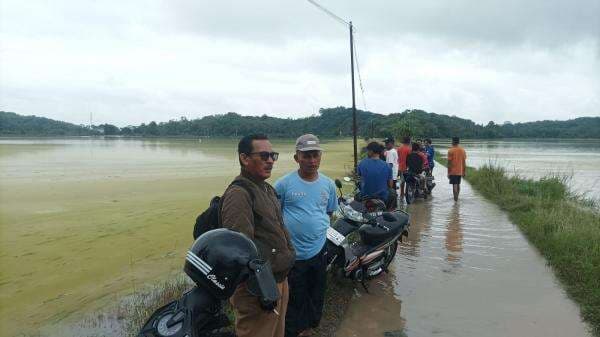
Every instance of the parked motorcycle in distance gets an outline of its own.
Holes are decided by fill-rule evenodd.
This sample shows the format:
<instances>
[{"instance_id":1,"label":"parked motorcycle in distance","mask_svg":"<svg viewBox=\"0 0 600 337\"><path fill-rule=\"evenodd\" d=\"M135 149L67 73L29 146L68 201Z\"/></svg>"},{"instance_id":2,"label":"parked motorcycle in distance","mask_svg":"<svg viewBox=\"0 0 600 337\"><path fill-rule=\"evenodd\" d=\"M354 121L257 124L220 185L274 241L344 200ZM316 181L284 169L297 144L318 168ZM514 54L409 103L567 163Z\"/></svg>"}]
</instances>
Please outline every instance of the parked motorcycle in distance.
<instances>
[{"instance_id":1,"label":"parked motorcycle in distance","mask_svg":"<svg viewBox=\"0 0 600 337\"><path fill-rule=\"evenodd\" d=\"M406 184L405 199L407 204L411 204L415 199L420 197L424 199L427 199L429 193L427 193L425 187L420 179L421 175L417 175L409 172L406 179Z\"/></svg>"},{"instance_id":2,"label":"parked motorcycle in distance","mask_svg":"<svg viewBox=\"0 0 600 337\"><path fill-rule=\"evenodd\" d=\"M427 170L429 171L426 171L426 183L427 189L426 194L431 195L431 193L433 189L436 185L434 176L432 174L431 170Z\"/></svg>"},{"instance_id":3,"label":"parked motorcycle in distance","mask_svg":"<svg viewBox=\"0 0 600 337\"><path fill-rule=\"evenodd\" d=\"M368 291L366 281L375 277L386 271L396 254L398 241L402 241L402 236L407 236L410 223L408 213L398 210L387 213L384 201L368 197L361 201L356 201L354 197L341 195L342 182L336 178L335 183L341 193L338 199L339 206L334 223L327 229L327 270L334 269L336 273L361 282L364 288ZM347 182L352 180L344 178Z\"/></svg>"}]
</instances>

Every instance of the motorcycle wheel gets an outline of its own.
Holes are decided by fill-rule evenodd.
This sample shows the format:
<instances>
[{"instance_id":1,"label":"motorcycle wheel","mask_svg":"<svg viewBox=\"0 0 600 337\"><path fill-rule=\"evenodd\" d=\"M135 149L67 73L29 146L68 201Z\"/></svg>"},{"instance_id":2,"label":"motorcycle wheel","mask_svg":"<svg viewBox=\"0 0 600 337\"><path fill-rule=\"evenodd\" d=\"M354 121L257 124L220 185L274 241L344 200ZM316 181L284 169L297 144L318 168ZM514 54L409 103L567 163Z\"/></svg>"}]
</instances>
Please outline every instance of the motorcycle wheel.
<instances>
[{"instance_id":1,"label":"motorcycle wheel","mask_svg":"<svg viewBox=\"0 0 600 337\"><path fill-rule=\"evenodd\" d=\"M392 244L387 248L386 249L386 256L384 257L383 268L386 272L390 264L393 260L397 252L398 243L396 242Z\"/></svg>"},{"instance_id":2,"label":"motorcycle wheel","mask_svg":"<svg viewBox=\"0 0 600 337\"><path fill-rule=\"evenodd\" d=\"M370 280L380 275L382 272L387 271L388 267L393 260L396 254L397 250L397 243L395 242L388 246L385 250L381 259L381 263L379 263L375 266L371 266L364 271L360 270L355 271L355 277L358 281L362 281L363 276L368 280Z\"/></svg>"},{"instance_id":3,"label":"motorcycle wheel","mask_svg":"<svg viewBox=\"0 0 600 337\"><path fill-rule=\"evenodd\" d=\"M406 202L407 204L411 204L414 200L415 196L415 192L414 185L410 184L407 184L407 187L405 195Z\"/></svg>"}]
</instances>

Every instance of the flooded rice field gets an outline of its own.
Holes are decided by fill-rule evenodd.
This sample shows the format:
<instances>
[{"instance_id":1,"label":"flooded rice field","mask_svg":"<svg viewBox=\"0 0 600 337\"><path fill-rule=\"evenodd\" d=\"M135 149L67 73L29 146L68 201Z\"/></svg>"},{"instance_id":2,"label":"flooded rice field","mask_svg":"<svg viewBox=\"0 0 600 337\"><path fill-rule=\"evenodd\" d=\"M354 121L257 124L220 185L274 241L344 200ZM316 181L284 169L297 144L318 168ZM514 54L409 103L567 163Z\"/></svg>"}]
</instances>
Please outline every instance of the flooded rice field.
<instances>
[{"instance_id":1,"label":"flooded rice field","mask_svg":"<svg viewBox=\"0 0 600 337\"><path fill-rule=\"evenodd\" d=\"M0 336L14 336L20 333L37 336L55 335L55 328L78 321L84 314L100 312L106 306L181 273L185 252L191 246L193 225L196 215L205 209L212 196L221 194L239 170L236 153L237 140L184 140L84 139L0 139L0 281ZM324 143L327 152L323 172L332 176L342 176L351 163L348 153L352 141L345 140ZM273 174L273 180L295 168L293 157L293 141L275 141L275 149L281 153Z\"/></svg>"},{"instance_id":2,"label":"flooded rice field","mask_svg":"<svg viewBox=\"0 0 600 337\"><path fill-rule=\"evenodd\" d=\"M99 313L107 306L180 273L186 250L192 242L191 232L196 215L206 208L211 197L220 194L239 170L236 155L237 140L84 139L0 139L0 333L0 337L20 334L49 336L59 327L76 322L85 315ZM542 259L501 211L465 186L458 204L454 205L443 171L437 167L438 185L431 200L418 202L408 208L414 220L408 242L400 249L391 274L372 283L372 294L356 297L338 336L430 336L436 334L445 336L586 336L575 306L566 298ZM351 140L325 142L322 172L333 178L343 176L351 164ZM595 182L600 179L600 171L589 167L600 167L600 146L595 146L586 156L568 159L559 153L551 162L571 163L575 177L584 176ZM297 167L292 158L293 141L274 141L274 149L281 153L271 181ZM488 157L484 149L489 146L466 142L470 166L498 155L492 146ZM534 164L553 173L556 165ZM568 142L572 153L585 147ZM510 148L511 144L498 143L500 148ZM522 161L514 160L517 170ZM573 164L573 160L582 160L581 165ZM551 153L561 146L554 144ZM524 171L534 172L529 165ZM536 144L523 147L536 148Z\"/></svg>"},{"instance_id":3,"label":"flooded rice field","mask_svg":"<svg viewBox=\"0 0 600 337\"><path fill-rule=\"evenodd\" d=\"M390 273L371 282L370 295L359 288L336 336L341 337L393 336L422 337L429 336L488 337L522 336L537 337L590 336L580 318L577 306L567 297L543 259L501 210L472 190L468 183L463 183L459 203L452 200L452 190L445 177L445 168L437 166L434 173L438 182L431 199L424 201L420 199L406 208L411 215L411 227L408 239L401 246Z\"/></svg>"}]
</instances>

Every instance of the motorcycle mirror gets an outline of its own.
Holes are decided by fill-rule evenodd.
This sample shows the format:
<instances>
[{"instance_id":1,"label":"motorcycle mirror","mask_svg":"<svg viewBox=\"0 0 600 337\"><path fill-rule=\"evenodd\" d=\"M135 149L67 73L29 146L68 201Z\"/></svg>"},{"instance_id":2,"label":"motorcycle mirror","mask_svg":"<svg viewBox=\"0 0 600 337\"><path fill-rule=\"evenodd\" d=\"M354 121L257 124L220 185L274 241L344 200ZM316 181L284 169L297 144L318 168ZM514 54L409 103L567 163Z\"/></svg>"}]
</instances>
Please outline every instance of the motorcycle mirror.
<instances>
[{"instance_id":1,"label":"motorcycle mirror","mask_svg":"<svg viewBox=\"0 0 600 337\"><path fill-rule=\"evenodd\" d=\"M335 179L335 183L336 187L340 189L342 188L342 184L340 180L339 179Z\"/></svg>"}]
</instances>

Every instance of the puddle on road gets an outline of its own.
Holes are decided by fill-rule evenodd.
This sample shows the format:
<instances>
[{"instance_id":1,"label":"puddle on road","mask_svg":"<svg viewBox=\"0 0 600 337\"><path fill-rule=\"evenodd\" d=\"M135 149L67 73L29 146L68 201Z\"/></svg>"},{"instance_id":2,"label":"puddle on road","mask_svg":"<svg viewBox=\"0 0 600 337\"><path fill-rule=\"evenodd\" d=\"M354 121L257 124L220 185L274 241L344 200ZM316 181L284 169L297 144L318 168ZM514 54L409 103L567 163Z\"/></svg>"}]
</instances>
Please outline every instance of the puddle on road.
<instances>
[{"instance_id":1,"label":"puddle on road","mask_svg":"<svg viewBox=\"0 0 600 337\"><path fill-rule=\"evenodd\" d=\"M408 239L402 244L394 261L391 273L371 282L369 295L359 288L336 335L340 337L382 336L387 337L455 336L459 337L554 336L591 336L582 322L576 305L567 297L543 259L509 220L506 214L472 190L468 183L463 183L460 201L455 204L442 167L438 167L435 173L438 178L433 197L427 201L419 200L407 208L411 216L411 229Z\"/></svg>"}]
</instances>

